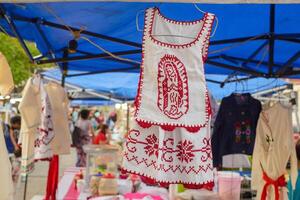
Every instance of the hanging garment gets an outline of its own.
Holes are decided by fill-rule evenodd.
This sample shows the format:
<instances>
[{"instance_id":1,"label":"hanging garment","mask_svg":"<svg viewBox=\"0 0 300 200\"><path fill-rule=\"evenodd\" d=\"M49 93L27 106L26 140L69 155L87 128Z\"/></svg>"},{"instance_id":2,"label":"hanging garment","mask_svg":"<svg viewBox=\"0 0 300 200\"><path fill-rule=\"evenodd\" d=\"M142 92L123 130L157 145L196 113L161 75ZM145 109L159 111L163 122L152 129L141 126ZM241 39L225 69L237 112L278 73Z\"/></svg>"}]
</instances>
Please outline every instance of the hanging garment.
<instances>
[{"instance_id":1,"label":"hanging garment","mask_svg":"<svg viewBox=\"0 0 300 200\"><path fill-rule=\"evenodd\" d=\"M222 156L230 154L240 154L252 155L255 141L256 129L258 119L261 108L261 103L250 95L248 92L244 94L231 94L230 96L223 98L220 107L214 126L214 129L212 137L212 149L213 155L214 167L222 167Z\"/></svg>"},{"instance_id":2,"label":"hanging garment","mask_svg":"<svg viewBox=\"0 0 300 200\"><path fill-rule=\"evenodd\" d=\"M48 94L47 93L44 85L42 81L41 81L39 87L40 85L39 92L40 90L41 104L42 106L40 112L41 122L38 128L38 133L36 136L36 138L34 146L35 150L34 152L35 156L34 155L35 160L50 160L53 156L53 152L50 145L54 137L53 116L52 106L51 106Z\"/></svg>"},{"instance_id":3,"label":"hanging garment","mask_svg":"<svg viewBox=\"0 0 300 200\"><path fill-rule=\"evenodd\" d=\"M217 101L210 92L209 90L208 93L210 102L211 110L211 125L213 126L217 116L219 108L218 102Z\"/></svg>"},{"instance_id":4,"label":"hanging garment","mask_svg":"<svg viewBox=\"0 0 300 200\"><path fill-rule=\"evenodd\" d=\"M134 121L134 126L129 132L124 148L123 169L128 172L140 175L142 176L145 183L152 184L158 183L162 186L167 186L170 184L182 183L187 188L193 189L200 188L212 189L213 185L213 173L212 158L210 138L210 127L201 128L199 132L192 134L183 128L176 128L174 131L170 132L164 130L158 126L153 126L147 129L142 128Z\"/></svg>"},{"instance_id":5,"label":"hanging garment","mask_svg":"<svg viewBox=\"0 0 300 200\"><path fill-rule=\"evenodd\" d=\"M168 19L162 16L158 8L151 8L146 10L143 43L143 53L138 93L135 104L136 104L135 119L142 127L147 128L153 125L157 125L166 130L171 131L178 127L183 127L192 132L197 132L201 128L207 126L210 116L210 110L209 99L207 91L203 65L207 55L210 34L214 18L214 14L206 13L203 19L191 22L181 22ZM179 36L187 36L192 38L182 37Z\"/></svg>"},{"instance_id":6,"label":"hanging garment","mask_svg":"<svg viewBox=\"0 0 300 200\"><path fill-rule=\"evenodd\" d=\"M6 148L2 126L2 122L0 120L0 167L1 165L0 171L0 175L1 179L0 184L0 200L13 200L14 198L14 190L12 177L11 170L11 163L9 159L7 150Z\"/></svg>"},{"instance_id":7,"label":"hanging garment","mask_svg":"<svg viewBox=\"0 0 300 200\"><path fill-rule=\"evenodd\" d=\"M4 55L0 52L0 95L5 96L9 94L14 88L14 86L13 77L8 63Z\"/></svg>"},{"instance_id":8,"label":"hanging garment","mask_svg":"<svg viewBox=\"0 0 300 200\"><path fill-rule=\"evenodd\" d=\"M255 145L253 154L252 173L252 182L251 184L253 189L257 190L257 199L266 200L288 200L287 196L286 181L284 177L287 172L286 166L290 159L292 187L295 188L297 177L297 162L295 146L293 139L292 110L283 106L282 104L278 103L271 107L264 109L261 113L258 121Z\"/></svg>"},{"instance_id":9,"label":"hanging garment","mask_svg":"<svg viewBox=\"0 0 300 200\"><path fill-rule=\"evenodd\" d=\"M21 164L22 168L22 173L26 174L32 171L34 164L34 147L35 143L36 135L38 131L38 127L41 121L41 101L39 83L40 79L36 77L34 78L30 78L27 82L23 90L22 95L22 99L19 105L19 109L22 119L20 135L21 139L22 151L22 160Z\"/></svg>"},{"instance_id":10,"label":"hanging garment","mask_svg":"<svg viewBox=\"0 0 300 200\"><path fill-rule=\"evenodd\" d=\"M69 128L68 113L68 107L69 103L67 95L64 88L58 84L53 82L50 82L45 85L45 89L49 99L51 106L52 110L52 114L53 130L55 134L55 135L51 143L51 147L53 154L60 155L65 154L69 154L70 152L71 140L71 136Z\"/></svg>"}]
</instances>

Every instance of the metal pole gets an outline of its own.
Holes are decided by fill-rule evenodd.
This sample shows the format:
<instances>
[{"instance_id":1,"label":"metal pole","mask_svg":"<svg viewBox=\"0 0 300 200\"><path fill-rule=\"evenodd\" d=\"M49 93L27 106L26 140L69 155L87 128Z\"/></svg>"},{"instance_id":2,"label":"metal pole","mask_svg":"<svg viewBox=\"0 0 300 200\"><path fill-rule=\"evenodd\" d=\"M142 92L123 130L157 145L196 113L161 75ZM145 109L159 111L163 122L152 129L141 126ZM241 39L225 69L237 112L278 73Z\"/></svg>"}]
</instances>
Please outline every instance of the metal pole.
<instances>
[{"instance_id":1,"label":"metal pole","mask_svg":"<svg viewBox=\"0 0 300 200\"><path fill-rule=\"evenodd\" d=\"M68 71L68 62L64 62L62 65L62 79L61 84L63 88L65 85L65 79L67 75ZM67 47L64 51L63 56L65 58L67 58L69 54L68 51Z\"/></svg>"},{"instance_id":2,"label":"metal pole","mask_svg":"<svg viewBox=\"0 0 300 200\"><path fill-rule=\"evenodd\" d=\"M273 73L274 55L274 46L275 40L274 36L275 28L275 4L271 4L270 7L270 17L269 21L270 25L269 34L269 67L268 65L269 69L268 73L271 77Z\"/></svg>"},{"instance_id":3,"label":"metal pole","mask_svg":"<svg viewBox=\"0 0 300 200\"><path fill-rule=\"evenodd\" d=\"M25 177L25 184L24 189L23 200L26 200L27 192L28 176L26 172Z\"/></svg>"},{"instance_id":4,"label":"metal pole","mask_svg":"<svg viewBox=\"0 0 300 200\"><path fill-rule=\"evenodd\" d=\"M26 54L29 58L31 62L34 62L33 56L31 54L29 50L22 37L17 29L17 28L14 23L10 16L9 17L1 7L1 11L3 12L3 15L5 19L14 33L15 36L18 40L24 50Z\"/></svg>"}]
</instances>

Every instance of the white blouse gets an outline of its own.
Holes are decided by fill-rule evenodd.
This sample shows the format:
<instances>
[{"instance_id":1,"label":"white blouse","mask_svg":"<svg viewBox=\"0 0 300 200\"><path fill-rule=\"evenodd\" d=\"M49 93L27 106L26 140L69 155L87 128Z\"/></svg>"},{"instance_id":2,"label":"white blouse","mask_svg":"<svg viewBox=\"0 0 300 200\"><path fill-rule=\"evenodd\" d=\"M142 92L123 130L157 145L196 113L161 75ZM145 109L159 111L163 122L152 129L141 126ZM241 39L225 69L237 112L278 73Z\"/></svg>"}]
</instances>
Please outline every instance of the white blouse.
<instances>
[{"instance_id":1,"label":"white blouse","mask_svg":"<svg viewBox=\"0 0 300 200\"><path fill-rule=\"evenodd\" d=\"M292 112L290 108L284 107L280 102L264 110L261 113L258 121L254 151L253 155L252 176L252 188L257 190L257 199L260 199L266 182L263 178L263 170L270 179L276 180L283 175L289 174L286 167L289 160L291 168L290 172L292 185L295 189L295 186L298 174L297 165L297 160L295 146L293 141ZM270 185L267 189L267 199L275 200L275 194L274 185ZM284 200L288 200L286 187L279 187L280 199Z\"/></svg>"}]
</instances>

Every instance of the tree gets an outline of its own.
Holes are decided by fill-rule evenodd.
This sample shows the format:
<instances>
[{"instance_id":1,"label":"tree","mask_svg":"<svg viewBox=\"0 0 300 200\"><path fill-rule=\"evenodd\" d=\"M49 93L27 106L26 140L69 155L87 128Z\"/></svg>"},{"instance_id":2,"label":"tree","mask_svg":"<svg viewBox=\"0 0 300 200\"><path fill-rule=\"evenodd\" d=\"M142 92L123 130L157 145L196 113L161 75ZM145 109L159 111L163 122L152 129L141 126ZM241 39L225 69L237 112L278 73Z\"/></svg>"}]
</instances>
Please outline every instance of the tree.
<instances>
[{"instance_id":1,"label":"tree","mask_svg":"<svg viewBox=\"0 0 300 200\"><path fill-rule=\"evenodd\" d=\"M28 57L25 53L23 49L17 39L14 38L2 33L0 33L0 51L6 58L11 68L15 84L17 86L23 85L25 80L26 80L33 74L34 70L34 69L38 67L33 63L31 63ZM29 49L33 56L36 56L40 54L34 43L32 43L26 42L27 45ZM45 66L38 66L39 67L47 67L47 65L43 65Z\"/></svg>"}]
</instances>

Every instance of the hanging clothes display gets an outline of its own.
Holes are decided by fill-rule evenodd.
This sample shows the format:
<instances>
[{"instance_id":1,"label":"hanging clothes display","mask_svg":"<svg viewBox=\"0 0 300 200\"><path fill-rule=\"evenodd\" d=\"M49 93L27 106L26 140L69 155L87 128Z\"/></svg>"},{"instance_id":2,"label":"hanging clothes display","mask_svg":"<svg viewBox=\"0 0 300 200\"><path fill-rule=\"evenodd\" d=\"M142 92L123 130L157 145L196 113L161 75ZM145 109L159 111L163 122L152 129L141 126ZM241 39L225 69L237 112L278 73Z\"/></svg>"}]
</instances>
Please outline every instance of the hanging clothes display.
<instances>
[{"instance_id":1,"label":"hanging clothes display","mask_svg":"<svg viewBox=\"0 0 300 200\"><path fill-rule=\"evenodd\" d=\"M202 127L206 127L209 121L210 113L209 99L206 86L203 64L206 59L207 55L210 33L214 18L214 14L206 13L203 19L191 22L183 22L175 21L165 18L160 12L158 8L151 8L146 10L143 44L143 53L140 78L138 93L136 101L136 110L135 117L140 126L147 128L153 125L157 125L166 130L171 131L178 127L183 127L192 132L197 132ZM175 37L179 35L183 37Z\"/></svg>"},{"instance_id":2,"label":"hanging clothes display","mask_svg":"<svg viewBox=\"0 0 300 200\"><path fill-rule=\"evenodd\" d=\"M256 129L257 123L261 109L261 103L256 99L252 97L248 92L244 94L231 94L230 96L223 98L219 110L216 120L214 124L214 129L212 137L212 145L213 159L214 167L222 167L222 156L230 154L243 154L252 155L255 141Z\"/></svg>"},{"instance_id":3,"label":"hanging clothes display","mask_svg":"<svg viewBox=\"0 0 300 200\"><path fill-rule=\"evenodd\" d=\"M13 200L14 198L14 190L12 177L11 170L11 163L9 159L8 154L6 147L2 126L1 119L0 121L0 167L1 165L0 174L1 179L0 184L0 200Z\"/></svg>"},{"instance_id":4,"label":"hanging clothes display","mask_svg":"<svg viewBox=\"0 0 300 200\"><path fill-rule=\"evenodd\" d=\"M14 88L13 76L12 75L11 70L7 61L4 55L0 52L0 95L5 96L9 94Z\"/></svg>"},{"instance_id":5,"label":"hanging clothes display","mask_svg":"<svg viewBox=\"0 0 300 200\"><path fill-rule=\"evenodd\" d=\"M42 106L40 112L41 110L40 118L41 116L41 122L38 129L38 133L36 136L34 148L35 148L35 160L49 160L53 157L53 153L50 144L52 141L54 137L53 119L53 114L52 107L50 103L49 97L45 89L44 84L42 81L40 81L39 88L41 99L41 104Z\"/></svg>"},{"instance_id":6,"label":"hanging clothes display","mask_svg":"<svg viewBox=\"0 0 300 200\"><path fill-rule=\"evenodd\" d=\"M298 174L297 165L297 160L295 146L293 139L292 113L292 109L284 106L280 103L276 103L276 104L263 110L260 115L257 127L257 133L253 155L252 172L252 181L251 185L254 190L257 190L257 198L263 200L288 200L285 176L288 173L286 168L289 161L290 161L291 170L290 170L293 189L295 186Z\"/></svg>"},{"instance_id":7,"label":"hanging clothes display","mask_svg":"<svg viewBox=\"0 0 300 200\"><path fill-rule=\"evenodd\" d=\"M22 169L22 173L28 174L27 173L31 172L34 166L34 147L35 143L36 135L38 131L38 128L41 122L41 114L42 106L41 104L40 87L39 88L40 79L36 77L34 78L30 78L27 82L23 90L22 95L22 99L19 105L19 110L22 117L21 129L20 133L22 149L22 159L21 163Z\"/></svg>"},{"instance_id":8,"label":"hanging clothes display","mask_svg":"<svg viewBox=\"0 0 300 200\"><path fill-rule=\"evenodd\" d=\"M70 135L70 131L68 125L68 104L67 95L64 89L60 85L51 82L44 84L39 75L29 79L23 91L23 96L19 108L22 118L21 132L22 142L22 166L23 172L29 172L33 167L34 160L50 160L54 155L61 155L70 153L71 140Z\"/></svg>"},{"instance_id":9,"label":"hanging clothes display","mask_svg":"<svg viewBox=\"0 0 300 200\"><path fill-rule=\"evenodd\" d=\"M69 102L67 94L65 90L62 86L58 84L53 82L48 82L50 83L45 84L45 88L46 92L48 95L52 111L52 116L53 130L55 134L55 136L52 141L51 144L51 148L54 154L58 155L69 154L70 152L71 141L71 137L69 128L68 111Z\"/></svg>"},{"instance_id":10,"label":"hanging clothes display","mask_svg":"<svg viewBox=\"0 0 300 200\"><path fill-rule=\"evenodd\" d=\"M210 91L208 91L209 97L211 108L211 126L213 127L215 121L218 113L219 107L217 100L214 98Z\"/></svg>"},{"instance_id":11,"label":"hanging clothes display","mask_svg":"<svg viewBox=\"0 0 300 200\"><path fill-rule=\"evenodd\" d=\"M143 43L143 57L138 92L135 103L136 108L134 126L129 132L124 152L123 170L140 175L145 182L165 186L172 183L182 183L188 188L202 188L213 189L213 174L210 132L211 109L205 80L203 64L207 56L209 38L214 18L214 14L206 13L203 19L191 22L180 22L171 20L163 17L158 8L151 8L146 10ZM184 37L175 37L179 35Z\"/></svg>"}]
</instances>

